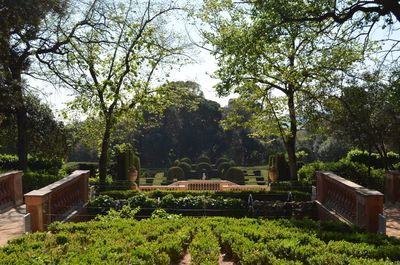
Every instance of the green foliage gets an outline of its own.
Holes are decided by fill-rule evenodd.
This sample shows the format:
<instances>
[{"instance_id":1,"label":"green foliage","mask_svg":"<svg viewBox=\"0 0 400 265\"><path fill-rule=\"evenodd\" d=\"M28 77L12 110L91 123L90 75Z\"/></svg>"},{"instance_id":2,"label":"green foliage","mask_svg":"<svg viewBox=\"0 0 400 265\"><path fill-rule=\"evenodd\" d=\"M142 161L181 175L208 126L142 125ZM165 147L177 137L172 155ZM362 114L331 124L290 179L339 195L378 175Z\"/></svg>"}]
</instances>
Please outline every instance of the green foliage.
<instances>
[{"instance_id":1,"label":"green foliage","mask_svg":"<svg viewBox=\"0 0 400 265\"><path fill-rule=\"evenodd\" d=\"M244 185L245 184L245 180L243 172L240 168L234 167L230 167L226 172L224 175L226 180L228 180L240 185Z\"/></svg>"},{"instance_id":2,"label":"green foliage","mask_svg":"<svg viewBox=\"0 0 400 265\"><path fill-rule=\"evenodd\" d=\"M190 165L191 167L192 163L192 162L190 158L186 157L183 158L179 161L185 163L186 163Z\"/></svg>"},{"instance_id":3,"label":"green foliage","mask_svg":"<svg viewBox=\"0 0 400 265\"><path fill-rule=\"evenodd\" d=\"M222 157L218 159L215 164L216 168L218 168L221 163L227 162L231 161L229 159L225 157Z\"/></svg>"},{"instance_id":4,"label":"green foliage","mask_svg":"<svg viewBox=\"0 0 400 265\"><path fill-rule=\"evenodd\" d=\"M195 265L217 265L219 261L220 249L217 237L212 232L209 227L200 227L193 239L189 247L189 251L191 255L192 259L192 263Z\"/></svg>"},{"instance_id":5,"label":"green foliage","mask_svg":"<svg viewBox=\"0 0 400 265\"><path fill-rule=\"evenodd\" d=\"M26 193L33 190L38 189L39 189L53 183L61 179L66 176L60 175L52 175L45 172L37 172L27 171L29 172L25 172L22 178L23 192Z\"/></svg>"},{"instance_id":6,"label":"green foliage","mask_svg":"<svg viewBox=\"0 0 400 265\"><path fill-rule=\"evenodd\" d=\"M92 214L105 214L114 207L115 207L115 200L111 197L107 195L99 195L92 201L90 201L87 207L89 213Z\"/></svg>"},{"instance_id":7,"label":"green foliage","mask_svg":"<svg viewBox=\"0 0 400 265\"><path fill-rule=\"evenodd\" d=\"M103 191L99 194L101 195L105 195L110 197L114 199L126 199L130 197L134 196L138 194L138 191L136 190L110 190L108 191Z\"/></svg>"},{"instance_id":8,"label":"green foliage","mask_svg":"<svg viewBox=\"0 0 400 265\"><path fill-rule=\"evenodd\" d=\"M212 168L209 163L205 162L201 162L199 163L198 163L196 167L196 171L200 173L206 173L207 177L209 174L212 169Z\"/></svg>"},{"instance_id":9,"label":"green foliage","mask_svg":"<svg viewBox=\"0 0 400 265\"><path fill-rule=\"evenodd\" d=\"M170 167L167 173L167 181L168 183L172 183L174 179L180 180L184 180L185 178L185 174L182 168L180 167Z\"/></svg>"},{"instance_id":10,"label":"green foliage","mask_svg":"<svg viewBox=\"0 0 400 265\"><path fill-rule=\"evenodd\" d=\"M367 151L357 150L359 149L353 149L355 150L350 150L347 154L346 159L352 162L360 163L361 164L372 167L377 168L375 169L381 168L381 169L385 168L385 162L383 158L378 155L380 154L374 153L369 154ZM387 155L389 167L391 167L395 164L400 162L400 158L398 154L393 152L388 152Z\"/></svg>"},{"instance_id":11,"label":"green foliage","mask_svg":"<svg viewBox=\"0 0 400 265\"><path fill-rule=\"evenodd\" d=\"M230 167L232 167L231 163L229 162L223 162L221 163L220 163L217 169L221 176L222 177L224 178L227 171Z\"/></svg>"},{"instance_id":12,"label":"green foliage","mask_svg":"<svg viewBox=\"0 0 400 265\"><path fill-rule=\"evenodd\" d=\"M182 215L174 214L167 213L164 209L157 209L152 213L150 218L153 219L181 219L182 217Z\"/></svg>"},{"instance_id":13,"label":"green foliage","mask_svg":"<svg viewBox=\"0 0 400 265\"><path fill-rule=\"evenodd\" d=\"M70 174L76 170L90 170L90 177L95 177L98 170L98 163L96 162L69 162L64 165L65 172L66 170L67 174Z\"/></svg>"},{"instance_id":14,"label":"green foliage","mask_svg":"<svg viewBox=\"0 0 400 265\"><path fill-rule=\"evenodd\" d=\"M384 178L385 174L385 170L381 169L373 169L368 170L368 167L362 164L352 162L346 159L341 159L340 161L336 162L327 163L319 162L312 163L304 165L299 171L299 182L307 184L316 184L316 171L331 171L338 175L342 177L350 180L358 184L366 187L372 189L383 191Z\"/></svg>"},{"instance_id":15,"label":"green foliage","mask_svg":"<svg viewBox=\"0 0 400 265\"><path fill-rule=\"evenodd\" d=\"M165 212L160 211L152 218L139 221L132 218L121 218L121 216L103 217L93 221L82 223L54 223L49 228L51 232L28 234L14 240L0 249L0 260L5 264L22 264L43 263L82 264L128 264L133 261L137 264L159 265L179 264L187 249L191 255L193 264L217 264L221 249L238 264L248 265L281 264L340 264L395 265L400 258L400 240L382 235L365 233L358 228L347 226L341 223L325 222L318 222L310 220L273 220L242 218L168 218Z\"/></svg>"},{"instance_id":16,"label":"green foliage","mask_svg":"<svg viewBox=\"0 0 400 265\"><path fill-rule=\"evenodd\" d=\"M129 177L131 173L132 172L136 170L139 171L140 169L140 159L134 154L133 147L129 144L122 144L114 146L114 150L117 164L117 173L116 180L121 181L130 181Z\"/></svg>"},{"instance_id":17,"label":"green foliage","mask_svg":"<svg viewBox=\"0 0 400 265\"><path fill-rule=\"evenodd\" d=\"M47 158L49 159L33 156L28 156L28 166L30 170L35 171L45 172L50 174L57 175L63 164L63 159L55 157L56 158ZM18 158L16 155L4 154L0 154L0 168L4 170L12 170L18 168Z\"/></svg>"},{"instance_id":18,"label":"green foliage","mask_svg":"<svg viewBox=\"0 0 400 265\"><path fill-rule=\"evenodd\" d=\"M197 162L198 164L203 163L205 163L210 164L211 162L209 157L205 156L202 156L198 158Z\"/></svg>"},{"instance_id":19,"label":"green foliage","mask_svg":"<svg viewBox=\"0 0 400 265\"><path fill-rule=\"evenodd\" d=\"M179 167L183 170L185 178L188 179L190 175L191 169L191 164L190 164L186 162L183 162L182 159L178 166Z\"/></svg>"}]
</instances>

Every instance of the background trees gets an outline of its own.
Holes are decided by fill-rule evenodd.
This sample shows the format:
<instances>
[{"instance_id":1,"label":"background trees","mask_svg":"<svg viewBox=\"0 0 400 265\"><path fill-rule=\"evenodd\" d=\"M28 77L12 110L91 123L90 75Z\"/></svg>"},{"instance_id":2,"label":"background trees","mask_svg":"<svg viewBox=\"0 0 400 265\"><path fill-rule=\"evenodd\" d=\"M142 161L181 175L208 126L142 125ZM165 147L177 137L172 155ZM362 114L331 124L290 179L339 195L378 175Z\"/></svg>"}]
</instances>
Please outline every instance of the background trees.
<instances>
[{"instance_id":1,"label":"background trees","mask_svg":"<svg viewBox=\"0 0 400 265\"><path fill-rule=\"evenodd\" d=\"M251 110L252 115L249 120L244 120L259 136L279 135L285 147L289 160L291 178L295 180L297 175L296 150L296 138L297 132L303 125L305 121L300 115L303 104L309 104L317 101L322 93L320 84L330 82L338 72L349 70L351 64L359 59L355 50L357 46L345 41L330 23L285 23L278 12L283 7L275 1L257 1L251 4L236 4L230 1L220 1L216 0L206 2L202 16L203 21L210 25L211 30L203 33L206 41L213 46L214 53L219 63L219 68L215 74L221 81L217 86L217 90L221 96L234 92L240 95L239 103ZM308 6L302 1L293 1L289 4L284 5L285 11L289 16L304 13Z\"/></svg>"}]
</instances>

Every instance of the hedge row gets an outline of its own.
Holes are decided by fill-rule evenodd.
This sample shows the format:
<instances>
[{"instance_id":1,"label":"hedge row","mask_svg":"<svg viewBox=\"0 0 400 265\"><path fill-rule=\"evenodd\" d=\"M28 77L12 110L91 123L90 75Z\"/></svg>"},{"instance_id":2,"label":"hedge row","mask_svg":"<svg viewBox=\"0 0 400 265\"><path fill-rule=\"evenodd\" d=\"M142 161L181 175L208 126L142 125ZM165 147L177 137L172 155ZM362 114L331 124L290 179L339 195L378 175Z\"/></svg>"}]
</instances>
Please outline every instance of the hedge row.
<instances>
[{"instance_id":1,"label":"hedge row","mask_svg":"<svg viewBox=\"0 0 400 265\"><path fill-rule=\"evenodd\" d=\"M337 223L323 223L306 220L302 221L292 220L277 220L221 218L189 218L167 215L158 215L153 218L137 221L131 218L122 218L122 213L115 212L112 214L87 223L57 223L50 226L49 232L29 234L16 239L6 246L0 249L0 259L3 264L148 264L156 265L179 264L186 252L191 254L193 264L218 264L218 255L223 254L236 264L248 265L261 264L332 264L395 265L400 259L400 241L381 235L363 233L360 229L350 227Z\"/></svg>"},{"instance_id":2,"label":"hedge row","mask_svg":"<svg viewBox=\"0 0 400 265\"><path fill-rule=\"evenodd\" d=\"M46 172L50 174L57 175L63 164L62 158L45 158L47 159L42 158L29 156L28 159L28 168L32 171L37 171ZM15 155L4 154L0 154L0 169L5 170L13 170L18 169L18 157Z\"/></svg>"},{"instance_id":3,"label":"hedge row","mask_svg":"<svg viewBox=\"0 0 400 265\"><path fill-rule=\"evenodd\" d=\"M310 201L311 192L306 192L294 190L280 190L262 191L237 191L233 192L227 191L168 191L154 190L156 191L143 192L147 197L154 198L162 198L168 195L171 195L176 198L184 197L189 196L207 196L213 198L217 198L221 197L226 198L235 198L245 200L246 202L249 198L250 193L253 199L253 200L268 201L287 201L288 193L290 192L292 196L294 201ZM111 197L115 199L127 199L133 196L137 195L138 192L134 190L112 190L110 191L101 192L101 195L106 195ZM306 188L309 190L311 188Z\"/></svg>"}]
</instances>

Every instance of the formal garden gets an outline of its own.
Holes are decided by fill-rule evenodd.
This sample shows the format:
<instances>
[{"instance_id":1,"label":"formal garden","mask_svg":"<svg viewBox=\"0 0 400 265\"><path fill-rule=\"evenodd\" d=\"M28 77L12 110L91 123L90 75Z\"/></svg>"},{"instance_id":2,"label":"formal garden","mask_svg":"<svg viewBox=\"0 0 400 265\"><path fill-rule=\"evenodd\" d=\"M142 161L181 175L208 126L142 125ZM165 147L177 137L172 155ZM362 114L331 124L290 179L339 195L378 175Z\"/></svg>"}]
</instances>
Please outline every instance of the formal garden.
<instances>
[{"instance_id":1,"label":"formal garden","mask_svg":"<svg viewBox=\"0 0 400 265\"><path fill-rule=\"evenodd\" d=\"M173 0L25 0L0 2L0 264L169 264L173 265L204 264L240 265L251 264L400 264L400 73L398 69L400 1L328 1L274 0L252 1L209 0L205 1Z\"/></svg>"}]
</instances>

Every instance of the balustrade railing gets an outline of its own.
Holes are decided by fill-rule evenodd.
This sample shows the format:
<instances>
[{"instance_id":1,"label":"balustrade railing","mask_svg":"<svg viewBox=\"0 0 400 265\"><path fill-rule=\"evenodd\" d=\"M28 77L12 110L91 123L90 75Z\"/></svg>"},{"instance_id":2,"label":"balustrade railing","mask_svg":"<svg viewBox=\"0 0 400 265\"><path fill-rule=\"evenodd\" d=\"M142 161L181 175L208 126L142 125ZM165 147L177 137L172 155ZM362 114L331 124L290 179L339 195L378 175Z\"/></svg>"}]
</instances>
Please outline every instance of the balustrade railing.
<instances>
[{"instance_id":1,"label":"balustrade railing","mask_svg":"<svg viewBox=\"0 0 400 265\"><path fill-rule=\"evenodd\" d=\"M71 175L38 190L35 190L25 194L25 200L27 212L31 214L31 225L32 231L42 231L46 230L48 224L54 221L62 221L70 214L74 211L82 208L88 200L89 191L88 184L88 179L91 171L78 170L73 172Z\"/></svg>"},{"instance_id":2,"label":"balustrade railing","mask_svg":"<svg viewBox=\"0 0 400 265\"><path fill-rule=\"evenodd\" d=\"M23 173L20 171L13 171L9 172L0 174L0 211L6 210L11 207L19 206L23 203L22 188L22 177Z\"/></svg>"},{"instance_id":3,"label":"balustrade railing","mask_svg":"<svg viewBox=\"0 0 400 265\"><path fill-rule=\"evenodd\" d=\"M229 191L258 190L269 190L269 186L263 185L239 185L229 181L225 180L191 180L189 181L178 181L170 185L164 186L141 186L138 188L142 191L161 190L205 190L216 191L220 190Z\"/></svg>"},{"instance_id":4,"label":"balustrade railing","mask_svg":"<svg viewBox=\"0 0 400 265\"><path fill-rule=\"evenodd\" d=\"M351 223L365 228L370 231L376 232L378 230L379 216L383 211L383 194L377 191L368 189L355 183L345 179L330 172L317 172L317 200L320 219L337 219Z\"/></svg>"}]
</instances>

